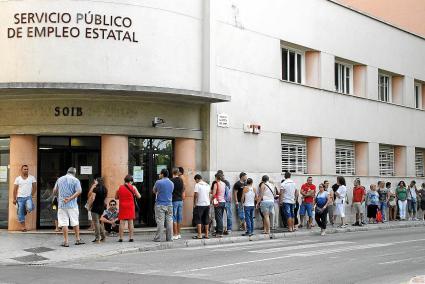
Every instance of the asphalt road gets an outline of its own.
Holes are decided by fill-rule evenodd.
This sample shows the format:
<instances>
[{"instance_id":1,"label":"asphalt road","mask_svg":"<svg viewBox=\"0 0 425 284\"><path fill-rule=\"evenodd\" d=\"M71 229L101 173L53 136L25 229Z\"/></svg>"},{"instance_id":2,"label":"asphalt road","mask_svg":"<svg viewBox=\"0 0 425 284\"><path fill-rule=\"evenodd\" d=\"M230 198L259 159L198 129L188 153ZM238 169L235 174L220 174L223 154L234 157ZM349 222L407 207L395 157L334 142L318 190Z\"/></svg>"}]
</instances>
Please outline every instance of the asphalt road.
<instances>
[{"instance_id":1,"label":"asphalt road","mask_svg":"<svg viewBox=\"0 0 425 284\"><path fill-rule=\"evenodd\" d=\"M425 228L410 228L408 229L388 230L327 235L323 237L318 236L300 237L286 239L212 246L176 249L129 254L97 259L56 264L42 267L26 267L20 266L0 267L0 283L56 283L59 279L66 283L70 282L89 283L210 283L218 282L231 283L408 283L412 277L425 274Z\"/></svg>"}]
</instances>

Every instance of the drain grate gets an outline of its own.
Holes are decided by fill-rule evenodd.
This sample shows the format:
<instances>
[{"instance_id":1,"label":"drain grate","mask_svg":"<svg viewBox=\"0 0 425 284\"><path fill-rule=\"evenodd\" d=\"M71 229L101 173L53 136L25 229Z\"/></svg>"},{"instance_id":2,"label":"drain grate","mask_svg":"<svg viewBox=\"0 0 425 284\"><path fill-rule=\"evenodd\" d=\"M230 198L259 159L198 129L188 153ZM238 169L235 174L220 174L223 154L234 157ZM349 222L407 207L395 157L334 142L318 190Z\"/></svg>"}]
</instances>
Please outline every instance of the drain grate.
<instances>
[{"instance_id":1,"label":"drain grate","mask_svg":"<svg viewBox=\"0 0 425 284\"><path fill-rule=\"evenodd\" d=\"M44 247L36 247L34 248L24 249L24 251L32 253L42 253L47 252L55 250L50 248Z\"/></svg>"},{"instance_id":2,"label":"drain grate","mask_svg":"<svg viewBox=\"0 0 425 284\"><path fill-rule=\"evenodd\" d=\"M11 259L21 262L28 263L47 260L49 259L42 256L36 254L32 254L30 255L24 256L13 258Z\"/></svg>"}]
</instances>

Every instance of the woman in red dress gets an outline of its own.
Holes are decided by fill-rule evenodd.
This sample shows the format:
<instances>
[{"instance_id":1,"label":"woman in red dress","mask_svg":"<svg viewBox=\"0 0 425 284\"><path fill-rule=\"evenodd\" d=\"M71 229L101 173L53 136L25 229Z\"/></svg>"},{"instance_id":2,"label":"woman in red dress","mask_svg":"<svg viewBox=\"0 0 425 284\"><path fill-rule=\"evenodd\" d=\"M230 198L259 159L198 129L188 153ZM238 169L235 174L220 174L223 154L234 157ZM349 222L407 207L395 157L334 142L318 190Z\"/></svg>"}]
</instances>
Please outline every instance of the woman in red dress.
<instances>
[{"instance_id":1,"label":"woman in red dress","mask_svg":"<svg viewBox=\"0 0 425 284\"><path fill-rule=\"evenodd\" d=\"M134 230L133 220L135 219L135 202L134 197L140 200L141 196L136 187L132 185L133 181L133 177L131 175L127 175L124 179L124 184L120 186L115 195L115 199L119 200L119 206L118 219L120 220L119 233L119 238L118 242L123 242L123 237L125 225L127 221L129 233L129 242L133 242Z\"/></svg>"}]
</instances>

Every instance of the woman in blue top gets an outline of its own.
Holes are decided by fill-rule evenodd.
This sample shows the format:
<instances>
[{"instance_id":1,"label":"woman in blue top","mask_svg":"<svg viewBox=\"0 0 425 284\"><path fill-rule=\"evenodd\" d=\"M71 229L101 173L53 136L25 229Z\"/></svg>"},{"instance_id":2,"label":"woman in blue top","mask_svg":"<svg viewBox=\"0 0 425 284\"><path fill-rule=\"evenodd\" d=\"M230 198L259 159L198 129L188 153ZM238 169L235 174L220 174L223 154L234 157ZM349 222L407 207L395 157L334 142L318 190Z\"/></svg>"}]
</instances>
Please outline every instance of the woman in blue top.
<instances>
[{"instance_id":1,"label":"woman in blue top","mask_svg":"<svg viewBox=\"0 0 425 284\"><path fill-rule=\"evenodd\" d=\"M376 223L376 217L379 207L380 204L379 199L379 193L377 192L377 188L376 184L372 184L371 186L370 184L370 190L367 194L366 200L367 208L367 216L369 219L369 223ZM373 222L370 221L374 220L373 221Z\"/></svg>"},{"instance_id":2,"label":"woman in blue top","mask_svg":"<svg viewBox=\"0 0 425 284\"><path fill-rule=\"evenodd\" d=\"M324 236L325 234L327 221L328 207L328 206L330 202L330 197L329 193L325 190L325 188L324 184L320 184L319 187L319 191L315 199L315 219L318 225L321 229L321 235Z\"/></svg>"}]
</instances>

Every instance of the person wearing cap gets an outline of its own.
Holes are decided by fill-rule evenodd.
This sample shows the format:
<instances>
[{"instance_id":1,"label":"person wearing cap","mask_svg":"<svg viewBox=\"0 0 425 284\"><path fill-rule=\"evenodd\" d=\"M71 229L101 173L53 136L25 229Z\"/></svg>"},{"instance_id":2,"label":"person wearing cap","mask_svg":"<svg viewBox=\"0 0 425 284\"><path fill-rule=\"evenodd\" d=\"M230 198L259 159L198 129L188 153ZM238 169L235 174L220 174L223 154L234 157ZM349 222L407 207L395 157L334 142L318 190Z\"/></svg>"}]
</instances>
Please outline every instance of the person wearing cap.
<instances>
[{"instance_id":1,"label":"person wearing cap","mask_svg":"<svg viewBox=\"0 0 425 284\"><path fill-rule=\"evenodd\" d=\"M69 247L68 236L68 227L69 225L73 227L75 234L75 245L80 245L85 243L80 239L79 220L79 212L77 200L78 196L81 194L82 190L80 181L75 177L76 173L76 169L74 167L70 167L67 172L67 174L59 178L56 183L53 192L54 194L58 194L58 226L62 228L63 235L64 241L61 246L65 247Z\"/></svg>"}]
</instances>

